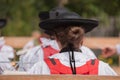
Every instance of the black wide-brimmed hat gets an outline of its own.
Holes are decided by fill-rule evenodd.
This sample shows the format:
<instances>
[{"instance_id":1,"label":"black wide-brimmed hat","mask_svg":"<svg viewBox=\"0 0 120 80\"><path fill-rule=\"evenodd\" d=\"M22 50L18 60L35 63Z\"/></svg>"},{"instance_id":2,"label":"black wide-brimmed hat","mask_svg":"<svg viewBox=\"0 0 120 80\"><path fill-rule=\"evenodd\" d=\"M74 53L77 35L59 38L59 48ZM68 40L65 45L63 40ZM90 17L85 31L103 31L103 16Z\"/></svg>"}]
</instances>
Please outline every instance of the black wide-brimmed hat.
<instances>
[{"instance_id":1,"label":"black wide-brimmed hat","mask_svg":"<svg viewBox=\"0 0 120 80\"><path fill-rule=\"evenodd\" d=\"M39 13L39 17L40 21L43 21L49 19L49 11L43 11ZM41 29L42 31L43 32L49 35L52 35L52 32L49 30Z\"/></svg>"},{"instance_id":2,"label":"black wide-brimmed hat","mask_svg":"<svg viewBox=\"0 0 120 80\"><path fill-rule=\"evenodd\" d=\"M4 27L5 27L5 26L7 22L7 20L5 19L0 19L0 29Z\"/></svg>"},{"instance_id":3,"label":"black wide-brimmed hat","mask_svg":"<svg viewBox=\"0 0 120 80\"><path fill-rule=\"evenodd\" d=\"M40 22L53 18L55 18L55 14L59 13L57 12L64 13L70 11L66 8L64 7L56 7L54 8L50 11L43 11L39 13L39 19L42 21ZM42 31L47 34L50 35L54 34L53 33L51 30L45 29L42 28ZM39 23L39 25L40 25L40 24Z\"/></svg>"},{"instance_id":4,"label":"black wide-brimmed hat","mask_svg":"<svg viewBox=\"0 0 120 80\"><path fill-rule=\"evenodd\" d=\"M86 33L90 31L94 28L98 26L98 21L97 20L85 19L79 16L77 13L64 10L63 12L62 9L61 10L55 11L51 10L53 11L50 11L49 15L51 16L49 16L50 18L43 21L42 20L40 24L40 28L41 28L45 30L50 30L51 31L55 28L61 27L74 26L78 26L82 27L85 31L85 33Z\"/></svg>"},{"instance_id":5,"label":"black wide-brimmed hat","mask_svg":"<svg viewBox=\"0 0 120 80\"><path fill-rule=\"evenodd\" d=\"M43 11L39 13L39 17L41 21L48 19L49 19L49 11Z\"/></svg>"},{"instance_id":6,"label":"black wide-brimmed hat","mask_svg":"<svg viewBox=\"0 0 120 80\"><path fill-rule=\"evenodd\" d=\"M56 7L54 8L50 11L43 11L39 13L39 17L41 21L43 21L49 19L56 18L56 15L59 13L64 13L69 11L67 8L63 7Z\"/></svg>"}]
</instances>

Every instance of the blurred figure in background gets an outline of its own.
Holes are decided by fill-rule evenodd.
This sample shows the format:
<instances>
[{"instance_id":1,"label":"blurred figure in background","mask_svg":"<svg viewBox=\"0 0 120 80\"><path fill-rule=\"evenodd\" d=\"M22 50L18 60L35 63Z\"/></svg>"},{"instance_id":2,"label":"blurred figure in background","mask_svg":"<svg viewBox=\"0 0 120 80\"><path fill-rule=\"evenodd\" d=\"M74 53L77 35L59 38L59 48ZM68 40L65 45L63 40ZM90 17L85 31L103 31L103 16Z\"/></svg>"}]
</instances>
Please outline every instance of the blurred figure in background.
<instances>
[{"instance_id":1,"label":"blurred figure in background","mask_svg":"<svg viewBox=\"0 0 120 80\"><path fill-rule=\"evenodd\" d=\"M36 36L38 37L39 45L37 46L35 46L31 48L28 50L27 51L25 55L24 53L24 55L19 61L19 66L18 70L21 71L27 71L28 70L37 62L44 59L43 57L47 57L46 58L51 55L58 52L59 50L59 48L57 42L55 40L51 39L51 36L47 34L50 32L41 30L42 32L40 36ZM43 12L39 14L39 15L41 21L47 19L49 14L47 13L49 12ZM32 41L29 43L33 45L33 41ZM44 49L46 54L44 55L43 53L45 52L43 51ZM26 48L25 46L24 48Z\"/></svg>"},{"instance_id":2,"label":"blurred figure in background","mask_svg":"<svg viewBox=\"0 0 120 80\"><path fill-rule=\"evenodd\" d=\"M9 59L5 56L1 54L0 55L0 74L4 73L6 71L15 71L15 69L12 65Z\"/></svg>"},{"instance_id":3,"label":"blurred figure in background","mask_svg":"<svg viewBox=\"0 0 120 80\"><path fill-rule=\"evenodd\" d=\"M14 59L14 51L12 47L7 45L5 45L5 42L4 37L0 37L0 73L1 75L4 71L8 70L11 71L15 71L14 67L12 66L10 60L13 59ZM1 30L4 26L5 28L6 23L7 23L6 19L0 19L0 28Z\"/></svg>"},{"instance_id":4,"label":"blurred figure in background","mask_svg":"<svg viewBox=\"0 0 120 80\"><path fill-rule=\"evenodd\" d=\"M10 60L14 59L14 49L11 46L5 44L5 40L4 37L2 37L0 36L0 54L1 54L6 57ZM4 28L7 22L5 19L0 19L0 29ZM1 34L0 34L1 35Z\"/></svg>"},{"instance_id":5,"label":"blurred figure in background","mask_svg":"<svg viewBox=\"0 0 120 80\"><path fill-rule=\"evenodd\" d=\"M10 60L13 60L14 58L14 49L10 46L5 44L5 42L4 37L0 37L0 54L4 55L6 57Z\"/></svg>"},{"instance_id":6,"label":"blurred figure in background","mask_svg":"<svg viewBox=\"0 0 120 80\"><path fill-rule=\"evenodd\" d=\"M116 54L120 55L120 44L119 44L115 46L108 46L103 48L102 51L102 55L105 59L106 58L110 57Z\"/></svg>"}]
</instances>

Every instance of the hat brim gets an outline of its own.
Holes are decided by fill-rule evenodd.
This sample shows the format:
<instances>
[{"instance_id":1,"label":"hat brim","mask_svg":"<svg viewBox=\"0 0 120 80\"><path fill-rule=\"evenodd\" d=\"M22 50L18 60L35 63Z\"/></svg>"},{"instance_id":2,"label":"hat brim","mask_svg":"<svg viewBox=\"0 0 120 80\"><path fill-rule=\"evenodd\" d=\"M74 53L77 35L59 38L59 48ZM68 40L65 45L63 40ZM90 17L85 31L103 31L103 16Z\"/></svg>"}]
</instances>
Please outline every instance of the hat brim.
<instances>
[{"instance_id":1,"label":"hat brim","mask_svg":"<svg viewBox=\"0 0 120 80\"><path fill-rule=\"evenodd\" d=\"M59 27L73 26L78 26L82 27L85 31L85 33L89 32L90 31L94 28L98 26L98 21L94 20L84 19L50 19L48 20L42 21L39 26L40 26L40 28L47 30L53 30L53 29L58 27L61 26Z\"/></svg>"},{"instance_id":2,"label":"hat brim","mask_svg":"<svg viewBox=\"0 0 120 80\"><path fill-rule=\"evenodd\" d=\"M6 19L0 19L0 28L6 27L5 26L7 22Z\"/></svg>"}]
</instances>

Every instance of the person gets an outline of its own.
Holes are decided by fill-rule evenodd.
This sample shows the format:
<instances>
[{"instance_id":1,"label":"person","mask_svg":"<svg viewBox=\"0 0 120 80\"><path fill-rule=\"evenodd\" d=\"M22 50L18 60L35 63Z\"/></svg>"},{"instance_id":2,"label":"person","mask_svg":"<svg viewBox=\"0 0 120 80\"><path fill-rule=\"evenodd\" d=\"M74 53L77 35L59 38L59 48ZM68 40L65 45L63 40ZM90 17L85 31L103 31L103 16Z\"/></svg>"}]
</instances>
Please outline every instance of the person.
<instances>
[{"instance_id":1,"label":"person","mask_svg":"<svg viewBox=\"0 0 120 80\"><path fill-rule=\"evenodd\" d=\"M52 39L54 38L51 31L45 30L41 30L44 32L41 34L47 35L47 38L43 36L41 39L42 44L33 48L27 52L27 53L22 60L24 60L20 63L24 62L22 63L28 63L26 64L21 64L19 70L22 71L20 70L25 71L27 71L36 63L40 61L46 59L44 58L48 58L48 56L50 56L59 52L60 51L60 47L56 40ZM80 47L82 52L84 52L82 53L88 56L88 59L96 59L96 57L92 51L88 48L85 46L81 46L83 47ZM40 19L42 19L42 21L45 20L49 18L49 12L47 11L48 12L44 11L46 12L41 12L39 15ZM56 7L58 8L54 8L50 11L59 11L57 12L62 11L62 12L69 11L65 8L62 8Z\"/></svg>"},{"instance_id":2,"label":"person","mask_svg":"<svg viewBox=\"0 0 120 80\"><path fill-rule=\"evenodd\" d=\"M112 70L109 65L103 62L98 60L99 59L88 59L88 56L84 55L80 48L82 46L83 42L84 34L90 31L94 28L98 26L98 21L94 20L86 19L81 18L77 13L73 12L65 12L59 11L61 12L51 12L50 15L54 15L50 18L46 20L41 22L40 24L40 28L51 31L53 31L54 35L56 38L56 40L61 47L61 49L59 53L53 55L48 58L37 63L27 72L30 74L40 74L44 75L53 74L70 74L77 75L75 74L88 75L118 75Z\"/></svg>"},{"instance_id":3,"label":"person","mask_svg":"<svg viewBox=\"0 0 120 80\"><path fill-rule=\"evenodd\" d=\"M9 59L10 59L10 60L14 58L14 49L10 46L5 44L5 42L4 37L1 37L0 35L0 54L2 54ZM4 28L7 22L7 20L6 19L2 19L1 17L0 22L0 29ZM1 36L1 32L0 34Z\"/></svg>"},{"instance_id":4,"label":"person","mask_svg":"<svg viewBox=\"0 0 120 80\"><path fill-rule=\"evenodd\" d=\"M56 43L56 41L44 38L41 38L41 40L42 44L34 47L28 50L26 54L22 57L22 60L21 58L19 62L19 66L18 70L21 71L26 71L30 69L34 64L40 60L42 60L44 56L45 58L48 57L50 55L51 55L58 52L57 48L58 49L59 48L55 47L55 45L58 46ZM43 49L45 53L43 55ZM53 51L51 52L49 54L49 51Z\"/></svg>"},{"instance_id":5,"label":"person","mask_svg":"<svg viewBox=\"0 0 120 80\"><path fill-rule=\"evenodd\" d=\"M6 57L4 55L0 54L0 74L2 74L6 71L15 71L15 69L11 64L10 60Z\"/></svg>"},{"instance_id":6,"label":"person","mask_svg":"<svg viewBox=\"0 0 120 80\"><path fill-rule=\"evenodd\" d=\"M5 41L3 37L0 37L0 74L5 73L3 72L7 70L11 71L15 71L15 69L11 64L9 59L13 59L14 55L13 57L14 52L13 54L13 49L10 47L6 45L5 46ZM4 28L7 22L7 20L5 19L0 19L0 29Z\"/></svg>"},{"instance_id":7,"label":"person","mask_svg":"<svg viewBox=\"0 0 120 80\"><path fill-rule=\"evenodd\" d=\"M5 40L4 37L0 36L0 54L4 55L6 57L10 60L14 59L14 49L10 46L5 44ZM7 23L7 20L5 19L0 19L0 29L4 28ZM0 33L0 35L1 35L1 34Z\"/></svg>"},{"instance_id":8,"label":"person","mask_svg":"<svg viewBox=\"0 0 120 80\"><path fill-rule=\"evenodd\" d=\"M102 51L102 55L105 59L106 58L110 57L116 54L120 55L120 44L115 45L117 46L108 46L103 48Z\"/></svg>"},{"instance_id":9,"label":"person","mask_svg":"<svg viewBox=\"0 0 120 80\"><path fill-rule=\"evenodd\" d=\"M16 55L19 56L19 63L17 65L18 68L18 65L21 66L23 62L23 59L27 52L34 47L40 44L40 39L39 41L40 37L40 32L36 30L37 31L33 31L32 34L33 39L24 45L26 46L22 47L24 48L16 52Z\"/></svg>"},{"instance_id":10,"label":"person","mask_svg":"<svg viewBox=\"0 0 120 80\"><path fill-rule=\"evenodd\" d=\"M14 58L14 49L10 46L5 44L5 42L4 37L0 37L0 54L4 55L6 57L10 60L13 60Z\"/></svg>"}]
</instances>

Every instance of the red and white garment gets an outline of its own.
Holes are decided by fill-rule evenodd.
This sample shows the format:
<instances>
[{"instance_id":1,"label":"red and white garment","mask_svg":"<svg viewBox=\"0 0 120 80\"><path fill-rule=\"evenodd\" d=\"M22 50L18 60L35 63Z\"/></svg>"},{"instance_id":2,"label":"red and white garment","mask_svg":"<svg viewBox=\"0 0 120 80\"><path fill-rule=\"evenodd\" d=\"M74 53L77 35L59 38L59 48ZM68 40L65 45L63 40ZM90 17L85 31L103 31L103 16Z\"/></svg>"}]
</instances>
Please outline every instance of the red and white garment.
<instances>
[{"instance_id":1,"label":"red and white garment","mask_svg":"<svg viewBox=\"0 0 120 80\"><path fill-rule=\"evenodd\" d=\"M28 72L30 74L35 74L48 75L54 73L54 74L58 74L62 73L61 74L63 73L64 74L71 74L70 66L69 61L69 53L67 52L61 52L63 53L59 53L51 56L48 58L53 59L53 58L59 61L57 62L60 67L62 64L63 69L61 68L59 69L63 72L60 71L60 73L59 73L58 69L54 68L56 69L52 69L47 62L48 61L40 61L33 66ZM75 61L76 65L76 69L77 69L76 71L81 74L83 73L84 76L84 74L88 74L87 72L91 72L88 70L93 69L89 66L91 66L90 63L91 63L90 59L87 58L89 57L80 52L74 52ZM107 64L101 61L96 60L97 62L95 66L96 66L96 69L92 68L95 69L91 71L97 70L95 72L94 74L94 72L89 75L115 75L113 76L117 75L111 67ZM86 72L82 71L78 71L82 69L84 70L84 69L83 65L84 66L88 67L86 71ZM63 70L66 70L68 71L64 71ZM87 64L88 66L85 65ZM53 70L54 70L56 71L52 71Z\"/></svg>"},{"instance_id":2,"label":"red and white garment","mask_svg":"<svg viewBox=\"0 0 120 80\"><path fill-rule=\"evenodd\" d=\"M42 60L43 60L48 57L53 55L54 54L58 53L59 52L59 48L57 42L54 40L49 39L45 38L41 38L42 45L41 46L37 46L31 49L26 53L28 54L25 54L22 60L21 62L20 60L19 70L22 71L27 71L36 63ZM90 59L96 59L96 57L92 51L88 48L84 46L83 46L80 48L82 52L84 55L89 56L87 57L90 61Z\"/></svg>"},{"instance_id":3,"label":"red and white garment","mask_svg":"<svg viewBox=\"0 0 120 80\"><path fill-rule=\"evenodd\" d=\"M28 50L26 54L24 55L20 61L19 66L19 70L22 71L27 71L28 70L37 62L44 59L44 58L48 58L47 57L59 52L57 42L54 40L49 39L45 38L40 38L42 44L38 46L32 48Z\"/></svg>"}]
</instances>

